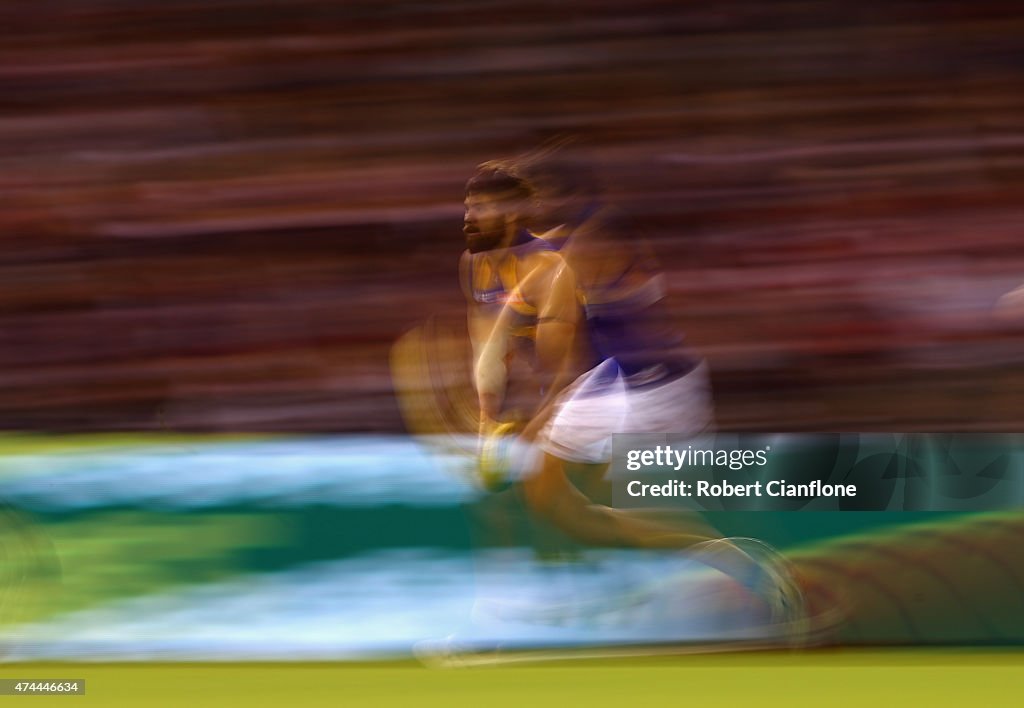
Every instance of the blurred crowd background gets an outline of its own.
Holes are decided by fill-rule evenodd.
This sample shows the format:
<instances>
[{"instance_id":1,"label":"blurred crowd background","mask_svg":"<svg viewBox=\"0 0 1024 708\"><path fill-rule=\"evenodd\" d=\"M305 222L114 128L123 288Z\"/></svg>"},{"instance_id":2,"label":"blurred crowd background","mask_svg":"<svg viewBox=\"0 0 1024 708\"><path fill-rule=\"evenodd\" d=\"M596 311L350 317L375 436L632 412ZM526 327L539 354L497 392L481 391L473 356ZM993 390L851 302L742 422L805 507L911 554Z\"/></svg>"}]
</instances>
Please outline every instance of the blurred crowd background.
<instances>
[{"instance_id":1,"label":"blurred crowd background","mask_svg":"<svg viewBox=\"0 0 1024 708\"><path fill-rule=\"evenodd\" d=\"M1024 281L1024 7L1009 1L859 1L594 2L249 0L41 0L0 6L0 238L0 430L401 431L403 425L391 388L387 354L396 337L431 314L457 322L464 308L457 280L464 182L478 162L527 150L555 136L570 135L669 272L675 311L691 342L711 363L719 424L733 430L1024 430L1024 324L993 319L995 300Z\"/></svg>"}]
</instances>

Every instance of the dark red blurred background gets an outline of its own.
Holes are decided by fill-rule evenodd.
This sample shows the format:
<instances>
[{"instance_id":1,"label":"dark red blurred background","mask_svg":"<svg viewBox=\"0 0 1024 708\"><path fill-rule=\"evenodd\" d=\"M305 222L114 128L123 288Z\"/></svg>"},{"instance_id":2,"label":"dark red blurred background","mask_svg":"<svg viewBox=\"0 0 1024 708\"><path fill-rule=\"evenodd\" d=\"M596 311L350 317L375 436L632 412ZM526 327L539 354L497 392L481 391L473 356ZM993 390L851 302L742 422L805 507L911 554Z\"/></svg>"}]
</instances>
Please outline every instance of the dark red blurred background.
<instances>
[{"instance_id":1,"label":"dark red blurred background","mask_svg":"<svg viewBox=\"0 0 1024 708\"><path fill-rule=\"evenodd\" d=\"M718 418L724 428L757 430L1024 430L1024 326L990 316L997 297L1024 281L1024 7L1015 2L721 2L705 7L683 2L329 2L325 0L106 1L41 0L0 6L0 235L0 428L48 430L180 429L185 430L398 431L403 427L391 390L386 354L397 335L432 313L457 321L462 185L477 162L530 148L555 135L569 134L657 250L671 278L675 311L713 370Z\"/></svg>"}]
</instances>

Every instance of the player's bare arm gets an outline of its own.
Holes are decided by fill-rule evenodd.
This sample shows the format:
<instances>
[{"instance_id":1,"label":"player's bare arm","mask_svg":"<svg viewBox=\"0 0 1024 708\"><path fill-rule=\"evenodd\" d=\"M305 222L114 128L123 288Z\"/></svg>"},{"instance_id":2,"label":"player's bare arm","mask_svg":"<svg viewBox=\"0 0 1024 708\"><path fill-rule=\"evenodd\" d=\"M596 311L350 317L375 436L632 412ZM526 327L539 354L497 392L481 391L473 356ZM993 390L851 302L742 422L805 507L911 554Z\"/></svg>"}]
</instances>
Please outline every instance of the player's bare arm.
<instances>
[{"instance_id":1,"label":"player's bare arm","mask_svg":"<svg viewBox=\"0 0 1024 708\"><path fill-rule=\"evenodd\" d=\"M508 317L488 312L474 300L468 288L464 288L467 304L467 325L472 347L474 382L479 401L482 427L485 423L497 420L501 409L507 382L507 371L505 360L507 353ZM461 279L464 283L468 282L471 255L468 251L463 253L460 263Z\"/></svg>"},{"instance_id":2,"label":"player's bare arm","mask_svg":"<svg viewBox=\"0 0 1024 708\"><path fill-rule=\"evenodd\" d=\"M537 254L535 275L525 279L523 285L524 297L534 302L537 313L537 325L535 339L537 370L546 394L546 399L551 399L580 373L580 355L578 337L581 315L577 294L575 274L563 258L553 253Z\"/></svg>"}]
</instances>

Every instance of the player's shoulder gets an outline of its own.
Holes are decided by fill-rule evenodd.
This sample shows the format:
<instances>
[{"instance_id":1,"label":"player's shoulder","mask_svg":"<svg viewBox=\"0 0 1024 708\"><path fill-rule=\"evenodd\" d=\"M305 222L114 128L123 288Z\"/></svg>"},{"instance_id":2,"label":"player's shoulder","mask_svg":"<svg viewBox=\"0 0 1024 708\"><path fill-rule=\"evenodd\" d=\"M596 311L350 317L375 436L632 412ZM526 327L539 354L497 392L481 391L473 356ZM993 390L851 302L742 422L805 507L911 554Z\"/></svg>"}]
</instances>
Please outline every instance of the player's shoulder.
<instances>
[{"instance_id":1,"label":"player's shoulder","mask_svg":"<svg viewBox=\"0 0 1024 708\"><path fill-rule=\"evenodd\" d=\"M531 254L520 263L520 283L528 292L537 293L543 293L556 282L562 282L573 277L571 267L563 254L552 250L539 250Z\"/></svg>"},{"instance_id":2,"label":"player's shoulder","mask_svg":"<svg viewBox=\"0 0 1024 708\"><path fill-rule=\"evenodd\" d=\"M525 264L534 267L548 269L556 269L561 267L567 263L565 256L558 251L551 249L539 249L524 256L522 260Z\"/></svg>"}]
</instances>

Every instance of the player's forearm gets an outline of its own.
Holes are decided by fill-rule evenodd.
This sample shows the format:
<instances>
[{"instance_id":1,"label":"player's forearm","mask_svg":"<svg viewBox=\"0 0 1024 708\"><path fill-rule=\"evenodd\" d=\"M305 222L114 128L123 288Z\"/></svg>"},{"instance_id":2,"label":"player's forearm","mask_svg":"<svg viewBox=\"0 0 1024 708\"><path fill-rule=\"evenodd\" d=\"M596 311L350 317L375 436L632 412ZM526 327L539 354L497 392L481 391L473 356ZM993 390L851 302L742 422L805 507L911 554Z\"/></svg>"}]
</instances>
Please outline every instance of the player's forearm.
<instances>
[{"instance_id":1,"label":"player's forearm","mask_svg":"<svg viewBox=\"0 0 1024 708\"><path fill-rule=\"evenodd\" d=\"M506 389L508 373L506 364L507 346L507 316L504 312L497 318L485 318L471 309L469 315L469 329L474 356L473 371L473 383L478 397L482 419L495 419L500 412Z\"/></svg>"},{"instance_id":2,"label":"player's forearm","mask_svg":"<svg viewBox=\"0 0 1024 708\"><path fill-rule=\"evenodd\" d=\"M496 421L498 417L501 409L501 397L493 393L481 393L479 396L479 401L481 416L482 420Z\"/></svg>"},{"instance_id":3,"label":"player's forearm","mask_svg":"<svg viewBox=\"0 0 1024 708\"><path fill-rule=\"evenodd\" d=\"M508 374L504 356L504 347L493 344L493 338L482 349L474 367L474 384L477 392L482 418L496 419L500 411L507 385L507 378Z\"/></svg>"},{"instance_id":4,"label":"player's forearm","mask_svg":"<svg viewBox=\"0 0 1024 708\"><path fill-rule=\"evenodd\" d=\"M542 333L538 332L537 350L540 378L538 382L543 392L543 397L530 421L521 434L525 439L532 440L554 412L554 404L560 393L575 380L580 368L579 363L580 356L575 347L575 328L570 325L558 323L546 324Z\"/></svg>"}]
</instances>

